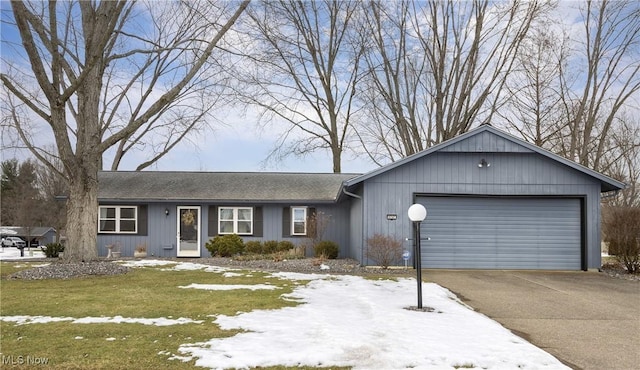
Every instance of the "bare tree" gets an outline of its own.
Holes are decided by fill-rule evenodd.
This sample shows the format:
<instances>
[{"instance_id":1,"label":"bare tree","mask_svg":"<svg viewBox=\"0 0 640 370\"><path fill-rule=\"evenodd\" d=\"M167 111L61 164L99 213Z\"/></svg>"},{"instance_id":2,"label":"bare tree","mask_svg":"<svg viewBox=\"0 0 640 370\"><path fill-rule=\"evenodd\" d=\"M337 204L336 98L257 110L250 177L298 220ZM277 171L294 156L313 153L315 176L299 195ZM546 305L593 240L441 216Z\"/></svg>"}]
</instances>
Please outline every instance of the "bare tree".
<instances>
[{"instance_id":1,"label":"bare tree","mask_svg":"<svg viewBox=\"0 0 640 370\"><path fill-rule=\"evenodd\" d=\"M41 221L41 226L53 227L58 231L64 230L66 226L66 202L62 197L68 194L68 185L64 178L59 174L63 172L63 167L61 162L55 158L49 158L49 163L53 165L57 170L53 170L48 166L40 164L37 167L37 181L40 194L42 200L38 207L42 210Z\"/></svg>"},{"instance_id":2,"label":"bare tree","mask_svg":"<svg viewBox=\"0 0 640 370\"><path fill-rule=\"evenodd\" d=\"M358 59L363 51L359 46L350 42L351 23L358 6L358 2L325 0L301 2L300 1L264 1L250 10L251 20L246 27L249 45L242 45L238 53L245 58L231 72L242 80L235 94L246 104L262 109L262 123L266 124L273 120L287 123L271 156L303 155L319 150L329 150L332 156L334 172L341 172L341 159L350 131L358 74Z\"/></svg>"},{"instance_id":3,"label":"bare tree","mask_svg":"<svg viewBox=\"0 0 640 370\"><path fill-rule=\"evenodd\" d=\"M566 119L563 113L563 82L561 76L562 71L566 71L569 55L570 41L563 29L555 29L551 19L537 23L535 28L525 40L517 59L514 71L505 84L507 101L496 114L506 122L507 129L513 132L517 132L523 139L552 151L560 131L566 123Z\"/></svg>"},{"instance_id":4,"label":"bare tree","mask_svg":"<svg viewBox=\"0 0 640 370\"><path fill-rule=\"evenodd\" d=\"M36 119L43 123L55 139L56 154L63 165L62 175L69 184L67 215L68 246L65 252L65 260L90 260L96 258L98 173L105 153L121 143L139 140L163 116L184 108L187 92L207 87L199 79L199 74L220 40L248 6L249 0L238 3L137 3L116 0L96 2L11 2L13 21L22 41L15 51L5 56L8 68L0 76L7 94L3 94L5 112L22 141L32 154L52 170L57 171L37 144L36 136L27 123ZM29 65L20 64L19 55L27 58ZM147 27L150 21L155 27Z\"/></svg>"},{"instance_id":5,"label":"bare tree","mask_svg":"<svg viewBox=\"0 0 640 370\"><path fill-rule=\"evenodd\" d=\"M365 107L356 131L365 151L374 162L380 165L389 160L394 161L423 150L432 141L430 137L432 130L427 103L428 95L424 88L422 77L430 72L423 49L416 47L417 42L412 36L411 19L412 3L407 0L402 0L396 3L373 1L365 4L365 11L358 27L362 35L361 40L366 43L366 52L362 60L365 72L360 88L360 99Z\"/></svg>"},{"instance_id":6,"label":"bare tree","mask_svg":"<svg viewBox=\"0 0 640 370\"><path fill-rule=\"evenodd\" d=\"M637 237L640 235L640 207L630 207L616 207L606 208L603 217L603 229L604 239L608 244L610 254L614 254L620 263L624 265L628 273L640 273L640 238Z\"/></svg>"},{"instance_id":7,"label":"bare tree","mask_svg":"<svg viewBox=\"0 0 640 370\"><path fill-rule=\"evenodd\" d=\"M637 204L638 156L640 149L640 122L633 118L638 110L640 83L640 7L637 2L610 2L605 0L597 2L589 1L581 4L581 30L558 15L535 25L536 30L525 40L518 59L517 68L508 81L508 102L499 116L506 120L508 129L517 132L525 139L590 168L600 171L630 185L614 203L626 206Z\"/></svg>"},{"instance_id":8,"label":"bare tree","mask_svg":"<svg viewBox=\"0 0 640 370\"><path fill-rule=\"evenodd\" d=\"M398 7L395 3L371 2L369 8L368 27L361 28L371 33L375 50L367 59L369 83L366 87L374 89L363 94L371 98L367 106L374 124L373 136L364 141L365 147L380 139L389 159L394 160L393 153L405 156L468 131L474 124L489 123L498 107L503 103L503 92L506 79L513 70L518 53L533 21L550 7L536 2L495 2L479 0L461 2L450 0L446 1L402 1ZM359 128L361 138L368 132Z\"/></svg>"},{"instance_id":9,"label":"bare tree","mask_svg":"<svg viewBox=\"0 0 640 370\"><path fill-rule=\"evenodd\" d=\"M601 171L606 172L608 164L603 161L606 152L610 149L607 145L612 142L608 138L614 128L618 114L630 103L639 104L638 93L640 89L640 4L635 1L586 1L583 9L584 27L577 55L583 57L584 68L575 68L584 72L571 81L569 72L562 74L566 86L563 97L567 124L562 133L562 137L558 141L560 154L585 166Z\"/></svg>"},{"instance_id":10,"label":"bare tree","mask_svg":"<svg viewBox=\"0 0 640 370\"><path fill-rule=\"evenodd\" d=\"M606 198L607 205L613 207L640 207L640 119L636 116L622 111L618 116L609 135L605 138L606 142L604 146L607 148L600 161L606 169L606 174L616 179L625 183L626 187L616 197Z\"/></svg>"}]
</instances>

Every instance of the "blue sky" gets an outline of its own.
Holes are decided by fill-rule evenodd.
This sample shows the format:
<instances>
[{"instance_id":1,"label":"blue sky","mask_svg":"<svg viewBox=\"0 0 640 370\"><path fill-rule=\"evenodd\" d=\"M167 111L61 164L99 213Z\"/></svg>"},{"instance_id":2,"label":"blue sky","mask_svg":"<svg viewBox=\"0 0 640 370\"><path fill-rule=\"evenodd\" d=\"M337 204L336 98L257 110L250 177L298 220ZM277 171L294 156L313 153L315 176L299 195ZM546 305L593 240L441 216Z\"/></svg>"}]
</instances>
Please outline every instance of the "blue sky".
<instances>
[{"instance_id":1,"label":"blue sky","mask_svg":"<svg viewBox=\"0 0 640 370\"><path fill-rule=\"evenodd\" d=\"M260 131L255 127L257 114L250 112L242 112L231 108L216 115L225 126L213 123L215 130L191 135L190 140L185 140L147 170L220 171L270 171L293 172L332 172L332 160L329 152L317 152L304 157L289 156L278 162L272 161L265 164L265 160L273 149L278 138L276 132L283 128L275 126ZM3 60L10 60L24 66L28 65L27 59L7 57L15 52L7 42L19 44L19 37L14 27L2 21L2 48ZM342 160L343 172L363 173L378 167L367 160L366 156L358 157L345 153ZM23 160L31 156L27 150L12 149L8 147L16 134L3 127L1 145L1 160L15 158ZM141 163L148 159L142 152L132 153L125 155L119 169L124 170L133 170ZM37 132L35 140L38 147L53 147L53 138L43 122L43 126ZM3 21L12 17L9 2L2 0L0 4ZM108 152L104 158L104 165L107 170L112 162ZM8 67L5 63L2 67L3 72Z\"/></svg>"},{"instance_id":2,"label":"blue sky","mask_svg":"<svg viewBox=\"0 0 640 370\"><path fill-rule=\"evenodd\" d=\"M304 157L297 157L291 156L278 163L263 163L274 146L275 140L262 138L252 132L238 133L234 128L222 128L213 133L206 134L206 143L196 146L187 142L182 143L148 170L199 171L259 172L263 171L278 172L332 172L332 160L328 153L320 152ZM365 156L355 157L349 154L344 154L342 165L342 173L365 173L378 167L369 162ZM134 170L139 161L133 157L127 157L121 167L122 170Z\"/></svg>"},{"instance_id":3,"label":"blue sky","mask_svg":"<svg viewBox=\"0 0 640 370\"><path fill-rule=\"evenodd\" d=\"M281 130L286 123L260 130L255 127L257 114L253 112L243 112L231 108L215 116L227 126L214 125L216 130L195 135L180 144L164 157L148 169L151 170L219 171L272 171L295 172L332 172L332 160L329 151L318 151L305 157L290 156L279 162L263 163L278 141L277 132ZM376 168L365 155L357 156L347 152L342 155L342 173L364 173ZM3 129L2 134L2 160L16 157L21 160L28 157L28 153L6 148L7 139L12 134ZM140 163L147 159L142 153L131 153L124 157L120 170L133 170ZM3 60L10 51L6 47L6 40L16 40L15 30L2 23L2 48ZM575 19L573 23L575 27L579 27L579 12L572 6L563 6L558 10L567 15L564 19ZM39 146L53 145L53 138L44 130L40 130L42 140L37 140ZM8 1L0 0L3 20L10 13ZM105 167L110 165L109 157L105 156Z\"/></svg>"}]
</instances>

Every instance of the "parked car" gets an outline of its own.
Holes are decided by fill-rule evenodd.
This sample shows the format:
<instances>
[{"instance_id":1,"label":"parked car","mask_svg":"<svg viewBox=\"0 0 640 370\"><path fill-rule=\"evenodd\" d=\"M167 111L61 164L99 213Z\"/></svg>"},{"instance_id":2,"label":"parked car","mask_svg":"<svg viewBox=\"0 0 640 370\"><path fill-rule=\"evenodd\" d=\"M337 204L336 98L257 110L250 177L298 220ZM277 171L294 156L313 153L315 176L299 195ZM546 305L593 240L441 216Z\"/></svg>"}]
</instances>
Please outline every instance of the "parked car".
<instances>
[{"instance_id":1,"label":"parked car","mask_svg":"<svg viewBox=\"0 0 640 370\"><path fill-rule=\"evenodd\" d=\"M6 237L1 241L2 247L8 247L25 248L26 246L26 242L20 238L19 237L15 237L9 236L10 237Z\"/></svg>"}]
</instances>

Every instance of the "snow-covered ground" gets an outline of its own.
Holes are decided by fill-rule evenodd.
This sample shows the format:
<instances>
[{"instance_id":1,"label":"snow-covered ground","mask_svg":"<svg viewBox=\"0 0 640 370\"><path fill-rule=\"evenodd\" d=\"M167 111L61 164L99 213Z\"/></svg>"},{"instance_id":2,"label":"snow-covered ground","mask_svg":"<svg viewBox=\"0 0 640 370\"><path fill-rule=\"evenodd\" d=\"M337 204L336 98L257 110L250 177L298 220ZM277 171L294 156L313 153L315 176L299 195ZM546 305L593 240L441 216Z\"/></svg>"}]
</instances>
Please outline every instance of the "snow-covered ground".
<instances>
[{"instance_id":1,"label":"snow-covered ground","mask_svg":"<svg viewBox=\"0 0 640 370\"><path fill-rule=\"evenodd\" d=\"M274 310L257 310L239 313L235 316L214 315L212 321L224 329L242 329L245 331L229 338L215 338L201 343L183 343L171 358L179 360L196 359L196 365L216 369L282 365L289 366L350 366L356 369L449 369L455 368L498 369L568 369L554 357L512 333L494 321L464 305L449 291L435 284L427 283L422 284L424 305L433 308L433 312L420 312L405 309L416 304L416 280L406 278L394 280L370 280L355 276L285 273L273 273L272 278L291 280L294 287L293 293L282 295L283 299L297 301L301 305ZM233 279L242 272L233 269L233 274L228 274L228 283L215 286L193 282L188 289L234 289ZM204 269L216 273L225 273L225 268L214 268L194 263L180 264L166 269ZM155 325L168 324L164 319L148 322L141 318L116 318L104 318L105 322L136 322ZM0 317L1 320L24 324L46 321L44 317L22 317ZM49 318L80 323L92 322L97 319ZM153 260L127 261L130 266L154 264ZM175 324L188 323L189 318L180 318ZM256 289L243 285L236 285L235 289ZM258 289L269 289L270 284L261 284ZM311 280L307 285L297 280ZM159 260L158 265L168 263Z\"/></svg>"},{"instance_id":2,"label":"snow-covered ground","mask_svg":"<svg viewBox=\"0 0 640 370\"><path fill-rule=\"evenodd\" d=\"M24 260L36 258L44 258L45 256L43 252L42 252L40 248L31 248L31 250L24 248L24 257L20 257L20 250L14 247L4 247L0 249L0 260Z\"/></svg>"}]
</instances>

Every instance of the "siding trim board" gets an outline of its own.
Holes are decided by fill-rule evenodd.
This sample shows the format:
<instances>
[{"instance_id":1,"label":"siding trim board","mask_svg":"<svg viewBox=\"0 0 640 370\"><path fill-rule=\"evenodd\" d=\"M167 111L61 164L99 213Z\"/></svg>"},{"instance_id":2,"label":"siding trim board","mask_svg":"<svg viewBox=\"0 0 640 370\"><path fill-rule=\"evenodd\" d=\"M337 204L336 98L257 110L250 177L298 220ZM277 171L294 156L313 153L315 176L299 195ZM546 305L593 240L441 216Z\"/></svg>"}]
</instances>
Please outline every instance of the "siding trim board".
<instances>
[{"instance_id":1,"label":"siding trim board","mask_svg":"<svg viewBox=\"0 0 640 370\"><path fill-rule=\"evenodd\" d=\"M581 268L584 272L588 270L589 260L589 255L587 245L588 245L587 240L588 236L587 225L588 216L587 215L587 210L586 206L587 200L585 196L581 196L580 199L580 219L581 231L580 229L581 237Z\"/></svg>"},{"instance_id":2,"label":"siding trim board","mask_svg":"<svg viewBox=\"0 0 640 370\"><path fill-rule=\"evenodd\" d=\"M558 196L469 195L416 193L413 197L414 202L424 204L428 213L427 219L422 223L423 238L436 236L422 244L422 252L423 266L434 268L473 268L575 270L581 269L586 270L587 262L586 234L584 196ZM429 223L429 200L432 209L442 217L439 230L434 230L434 223ZM443 199L451 200L451 204L444 204ZM546 248L548 244L554 248ZM485 227L488 231L483 233Z\"/></svg>"}]
</instances>

